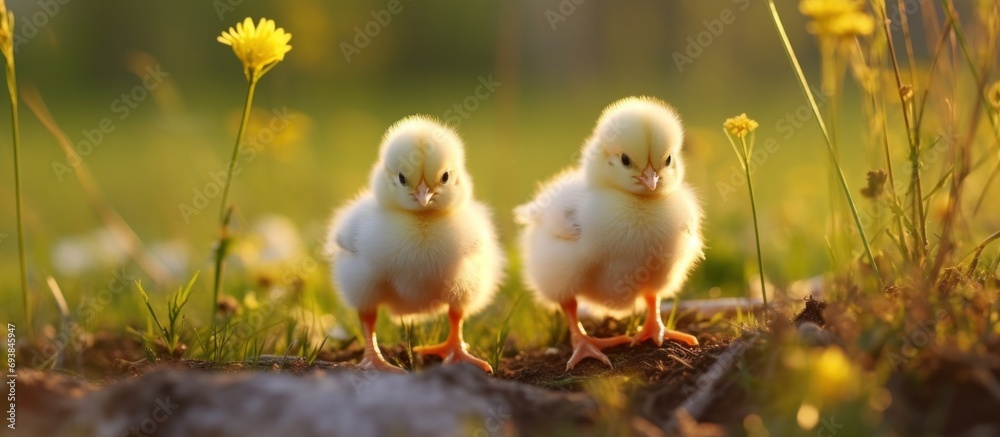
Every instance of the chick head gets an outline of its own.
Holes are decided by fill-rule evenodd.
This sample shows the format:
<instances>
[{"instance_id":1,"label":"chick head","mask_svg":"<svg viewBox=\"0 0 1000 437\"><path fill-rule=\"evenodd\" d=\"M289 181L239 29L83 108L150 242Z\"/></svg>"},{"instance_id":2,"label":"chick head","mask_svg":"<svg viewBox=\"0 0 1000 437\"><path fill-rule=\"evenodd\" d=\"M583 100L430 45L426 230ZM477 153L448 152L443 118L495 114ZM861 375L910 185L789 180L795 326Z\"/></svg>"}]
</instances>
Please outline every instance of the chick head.
<instances>
[{"instance_id":1,"label":"chick head","mask_svg":"<svg viewBox=\"0 0 1000 437\"><path fill-rule=\"evenodd\" d=\"M593 133L584 146L583 163L588 181L592 184L607 186L640 195L665 195L677 188L683 180L684 168L681 153L683 138L683 129L677 114L669 105L655 98L643 97L629 97L613 103L604 110Z\"/></svg>"},{"instance_id":2,"label":"chick head","mask_svg":"<svg viewBox=\"0 0 1000 437\"><path fill-rule=\"evenodd\" d=\"M397 122L388 129L382 141L379 161L373 170L371 182L377 199L382 205L416 212L433 211L446 211L462 204L471 197L472 185L464 166L464 149L460 137L451 129L430 118L419 116L410 116Z\"/></svg>"}]
</instances>

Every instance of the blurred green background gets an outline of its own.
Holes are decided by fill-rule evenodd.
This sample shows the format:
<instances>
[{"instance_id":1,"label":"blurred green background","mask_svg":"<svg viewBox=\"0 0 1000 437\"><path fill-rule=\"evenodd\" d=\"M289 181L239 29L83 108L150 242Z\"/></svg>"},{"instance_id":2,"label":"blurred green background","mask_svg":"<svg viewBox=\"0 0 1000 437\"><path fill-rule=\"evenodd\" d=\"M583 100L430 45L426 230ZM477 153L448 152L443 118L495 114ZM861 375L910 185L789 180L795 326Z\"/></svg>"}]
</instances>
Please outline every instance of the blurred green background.
<instances>
[{"instance_id":1,"label":"blurred green background","mask_svg":"<svg viewBox=\"0 0 1000 437\"><path fill-rule=\"evenodd\" d=\"M105 116L114 125L84 158L113 206L180 280L201 269L199 308L209 301L212 245L217 236L218 197L187 221L179 206L191 203L227 164L246 88L240 65L230 48L215 41L217 34L246 17L270 17L293 35L291 53L260 82L254 104L258 126L268 122L274 109L286 108L295 117L244 166L232 189L240 231L262 265L298 250L312 254L321 243L331 210L364 188L382 133L392 122L415 112L458 121L456 128L466 140L468 162L480 199L494 207L503 242L512 249L516 232L510 209L530 198L537 182L575 161L578 149L604 106L627 95L652 95L677 107L687 128L688 178L701 195L706 211L707 258L687 285L685 297L742 295L756 267L749 203L741 181L724 191L719 185L742 178L737 161L720 128L724 119L743 112L760 122L758 145L773 137L778 147L755 172L767 275L777 285L818 274L828 269L825 226L829 203L825 149L789 67L763 0L698 2L529 0L496 2L399 1L397 13L383 12L392 2L218 0L165 2L108 0L50 2L7 1L18 18L18 76L22 89L36 87L61 127L75 144L93 138ZM22 104L22 141L26 224L33 305L42 323L57 317L44 277L54 275L73 306L121 270L144 277L105 234L72 173L59 171L67 161L53 137ZM2 318L20 320L8 106L4 103L0 112L0 297ZM857 90L849 89L839 123L848 178L857 193L879 154L864 144ZM818 79L816 43L793 2L782 2L780 12L809 77ZM149 66L169 74L125 115L121 96L140 86ZM305 268L318 295L331 295L326 265ZM229 286L253 282L254 261L230 270ZM487 98L474 98L481 80L491 78L500 85ZM521 289L516 270L506 287ZM131 288L114 299L135 299ZM464 115L455 118L454 105L465 105ZM890 123L899 123L899 113L889 113ZM345 43L358 51L345 57ZM26 32L31 19L38 31Z\"/></svg>"}]
</instances>

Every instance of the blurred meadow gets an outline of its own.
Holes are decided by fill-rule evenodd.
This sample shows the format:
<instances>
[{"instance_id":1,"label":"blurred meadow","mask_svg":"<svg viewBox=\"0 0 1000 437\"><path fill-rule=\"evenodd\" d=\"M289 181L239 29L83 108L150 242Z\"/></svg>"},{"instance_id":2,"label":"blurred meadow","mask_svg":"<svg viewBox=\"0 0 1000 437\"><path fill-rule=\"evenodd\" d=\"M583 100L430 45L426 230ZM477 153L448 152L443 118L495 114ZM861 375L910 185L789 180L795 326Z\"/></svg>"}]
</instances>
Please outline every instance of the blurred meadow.
<instances>
[{"instance_id":1,"label":"blurred meadow","mask_svg":"<svg viewBox=\"0 0 1000 437\"><path fill-rule=\"evenodd\" d=\"M619 5L583 3L561 21L547 18L546 11L558 11L559 3L502 2L486 5L407 2L363 49L354 43L358 33L387 5L356 3L332 5L319 1L277 2L139 4L108 1L65 5L17 51L21 87L37 87L54 117L83 156L110 203L174 272L178 284L196 270L211 270L211 247L217 235L218 182L211 176L225 171L246 87L230 49L213 41L216 34L244 17L270 16L294 35L292 53L259 85L249 137L276 116L273 111L290 114L287 128L260 138L260 152L235 179L232 196L241 233L268 217L282 216L310 255L321 244L331 210L366 187L382 133L393 122L412 113L430 114L454 125L466 141L477 196L493 208L504 243L512 249L516 231L509 211L530 198L537 183L576 161L579 148L604 106L626 95L651 95L675 105L686 124L690 182L701 194L707 215L708 256L688 286L684 296L740 295L753 271L753 237L742 175L720 128L724 118L745 111L762 123L759 139L774 138L778 147L756 174L764 233L768 272L773 281L785 282L822 273L828 266L824 240L828 188L825 178L825 151L771 28L765 7L744 2L699 5L635 2ZM54 275L71 302L104 283L119 269L143 278L113 238L101 237L102 224L90 208L70 165L51 134L22 106L23 165L32 298L41 320L52 320L57 314L42 278ZM12 185L0 192L0 227L7 236L0 244L0 280L5 318L18 318L17 259ZM789 5L789 26L807 64L815 65L816 53L803 21ZM857 133L857 143L846 152L852 184L862 187L867 154ZM331 290L324 262L308 278L327 307ZM9 7L21 18L44 10L34 2L11 1ZM147 94L139 90L150 68L163 72L163 80ZM721 35L697 40L707 21L720 23ZM481 80L499 83L484 99L475 96ZM843 121L845 132L859 132L857 116ZM126 313L96 319L118 326ZM0 156L0 168L10 172L10 152ZM731 25L718 20L723 8L733 13ZM506 286L521 292L516 270ZM205 293L195 293L192 306L204 307ZM131 291L116 298L116 304L136 299ZM103 118L111 119L112 132L100 132ZM348 59L341 44L359 47ZM677 65L674 53L692 60Z\"/></svg>"},{"instance_id":2,"label":"blurred meadow","mask_svg":"<svg viewBox=\"0 0 1000 437\"><path fill-rule=\"evenodd\" d=\"M829 176L829 154L763 1L678 2L561 0L488 2L400 1L351 2L238 0L147 2L116 0L11 0L6 3L19 19L15 42L19 85L25 97L36 91L94 176L107 201L136 232L154 259L170 273L159 283L135 263L98 216L52 132L22 103L21 143L30 304L35 334L56 339L62 315L45 278L52 276L65 296L70 314L88 332L150 331L148 312L133 282L139 278L158 312L169 295L200 271L185 313L184 339L193 355L206 358L193 331L211 324L213 247L218 238L219 194L247 89L238 59L214 37L245 17L270 17L293 36L287 58L259 82L247 137L254 153L241 156L232 191L234 237L224 291L235 314L259 308L277 288L295 296L257 323L264 353L308 353L347 342L359 329L356 315L338 303L321 250L331 211L364 188L384 130L397 119L416 113L438 117L462 134L478 198L492 207L513 267L494 305L468 321L467 338L476 352L494 349L499 325L523 348L543 347L559 339L561 317L544 318L520 282L511 209L531 198L537 183L574 162L603 107L624 96L649 94L676 107L686 127L687 178L700 194L706 214L706 257L685 287L681 299L747 296L759 289L752 217L743 172L721 127L725 119L744 112L759 123L753 175L765 275L777 291L796 281L836 271L829 218L844 196ZM967 212L955 229L961 244L955 264L1000 226L1000 188L986 185L998 154L990 122L977 123L962 204L950 204L947 188L928 194L952 169L953 145L965 134L978 89L960 52L949 50L941 62L923 127L929 139L921 170L930 220L955 207ZM779 2L778 11L824 115L836 104L835 131L844 172L873 246L894 247L883 227L887 211L862 195L868 170L886 167L878 118L890 126L891 159L902 167L910 153L891 66L873 61L868 85L890 100L872 117L868 92L848 78L836 101L820 92L822 54L796 2ZM0 319L22 322L9 124L0 122ZM889 17L909 16L913 59L897 33L895 54L925 82L943 19L941 1L886 1ZM955 3L977 57L996 47L983 32L988 1ZM378 334L384 343L406 341L407 330L393 330L383 316ZM444 335L442 320L414 327L430 338ZM847 264L866 260L861 245L853 238ZM995 245L984 251L984 265L993 265L999 254ZM245 345L236 345L224 358L244 359ZM835 223L855 239L851 220ZM896 182L905 187L907 172L897 169ZM997 74L996 61L986 69L992 84ZM10 108L0 104L0 120L8 121ZM844 66L843 76L865 75ZM929 223L928 236L942 232ZM985 191L981 209L971 214Z\"/></svg>"}]
</instances>

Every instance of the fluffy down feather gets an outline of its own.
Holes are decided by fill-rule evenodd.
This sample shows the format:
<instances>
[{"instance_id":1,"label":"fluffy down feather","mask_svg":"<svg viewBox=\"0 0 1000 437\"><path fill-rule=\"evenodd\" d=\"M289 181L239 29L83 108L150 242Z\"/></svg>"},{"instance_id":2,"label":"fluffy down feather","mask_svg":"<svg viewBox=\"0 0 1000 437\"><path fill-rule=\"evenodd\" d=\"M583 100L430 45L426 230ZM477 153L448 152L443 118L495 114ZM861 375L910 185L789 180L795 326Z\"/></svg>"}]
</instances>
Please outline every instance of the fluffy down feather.
<instances>
[{"instance_id":1,"label":"fluffy down feather","mask_svg":"<svg viewBox=\"0 0 1000 437\"><path fill-rule=\"evenodd\" d=\"M654 293L661 297L669 297L680 291L690 271L704 255L701 231L702 212L695 193L683 180L685 167L682 156L683 130L675 111L661 101L649 98L627 98L613 104L604 111L593 133L584 143L581 162L542 185L532 201L515 209L516 221L524 225L519 242L524 264L524 281L542 300L558 304L575 297L596 307L614 312L631 311L643 293Z\"/></svg>"},{"instance_id":2,"label":"fluffy down feather","mask_svg":"<svg viewBox=\"0 0 1000 437\"><path fill-rule=\"evenodd\" d=\"M347 303L361 311L372 311L384 304L398 315L431 316L453 305L469 315L483 308L504 278L505 259L499 245L489 210L482 204L472 199L472 182L464 166L463 143L453 131L428 118L416 116L404 119L389 128L383 140L379 160L371 171L370 187L346 205L336 211L328 237L328 250L333 260L333 277L339 291ZM430 195L428 204L421 204L419 197L421 184Z\"/></svg>"}]
</instances>

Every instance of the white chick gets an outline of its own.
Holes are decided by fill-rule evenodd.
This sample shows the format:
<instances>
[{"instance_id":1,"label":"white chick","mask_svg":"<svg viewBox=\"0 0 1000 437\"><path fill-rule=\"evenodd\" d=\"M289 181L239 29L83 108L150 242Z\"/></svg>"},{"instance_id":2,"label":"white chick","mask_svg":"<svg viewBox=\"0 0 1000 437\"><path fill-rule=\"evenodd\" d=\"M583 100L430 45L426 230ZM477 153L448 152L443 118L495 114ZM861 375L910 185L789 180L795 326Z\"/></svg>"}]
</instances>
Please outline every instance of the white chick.
<instances>
[{"instance_id":1,"label":"white chick","mask_svg":"<svg viewBox=\"0 0 1000 437\"><path fill-rule=\"evenodd\" d=\"M693 336L665 329L660 314L660 298L673 296L681 289L690 271L703 256L703 244L700 229L702 213L696 194L684 181L684 162L682 157L683 129L676 112L662 101L646 97L629 97L614 103L603 112L592 135L583 145L580 165L564 171L542 186L533 201L515 209L515 217L524 227L520 239L525 283L545 300L560 305L568 320L574 352L567 364L567 371L585 358L593 357L611 366L610 360L600 351L604 348L625 343L635 344L651 338L659 347L666 338L694 346L699 343ZM641 297L648 309L646 323L634 337L593 338L587 335L577 317L577 298L613 313L632 310Z\"/></svg>"},{"instance_id":2,"label":"white chick","mask_svg":"<svg viewBox=\"0 0 1000 437\"><path fill-rule=\"evenodd\" d=\"M384 305L397 315L433 315L448 309L450 331L446 341L438 345L414 348L417 353L441 355L446 363L469 362L492 374L492 366L468 353L462 334L463 318L483 308L502 281L506 261L498 243L490 212L484 205L474 200L472 180L465 168L463 143L454 131L429 118L413 116L399 121L389 128L382 141L380 156L371 173L369 188L334 214L328 246L333 258L335 282L345 301L358 310L365 338L364 367L397 372L404 371L385 361L377 345L374 327L379 306Z\"/></svg>"}]
</instances>

